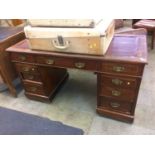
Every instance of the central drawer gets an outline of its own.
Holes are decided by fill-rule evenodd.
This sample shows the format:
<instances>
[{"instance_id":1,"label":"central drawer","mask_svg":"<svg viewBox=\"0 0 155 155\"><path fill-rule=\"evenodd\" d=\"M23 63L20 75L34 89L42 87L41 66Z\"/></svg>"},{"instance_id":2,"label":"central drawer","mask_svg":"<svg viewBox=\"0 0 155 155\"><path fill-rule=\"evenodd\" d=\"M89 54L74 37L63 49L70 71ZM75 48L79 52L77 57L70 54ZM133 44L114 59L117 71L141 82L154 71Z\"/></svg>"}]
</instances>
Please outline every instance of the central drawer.
<instances>
[{"instance_id":1,"label":"central drawer","mask_svg":"<svg viewBox=\"0 0 155 155\"><path fill-rule=\"evenodd\" d=\"M42 56L38 56L37 55L36 60L38 64L49 65L60 67L69 68L74 68L78 69L91 70L95 71L99 69L98 68L97 61L92 60L88 60L75 58L64 58L58 57Z\"/></svg>"}]
</instances>

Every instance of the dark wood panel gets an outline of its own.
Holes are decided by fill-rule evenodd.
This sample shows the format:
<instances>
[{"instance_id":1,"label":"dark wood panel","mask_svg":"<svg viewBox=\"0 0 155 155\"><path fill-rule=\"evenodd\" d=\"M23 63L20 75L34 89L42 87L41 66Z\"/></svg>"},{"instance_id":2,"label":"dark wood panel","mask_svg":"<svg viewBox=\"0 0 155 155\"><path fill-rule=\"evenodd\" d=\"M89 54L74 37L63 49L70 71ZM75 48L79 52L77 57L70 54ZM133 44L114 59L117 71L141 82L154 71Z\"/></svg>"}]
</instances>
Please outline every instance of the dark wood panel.
<instances>
[{"instance_id":1,"label":"dark wood panel","mask_svg":"<svg viewBox=\"0 0 155 155\"><path fill-rule=\"evenodd\" d=\"M41 74L35 74L22 72L20 73L21 75L23 80L28 80L32 81L41 82L42 81L40 75Z\"/></svg>"},{"instance_id":2,"label":"dark wood panel","mask_svg":"<svg viewBox=\"0 0 155 155\"><path fill-rule=\"evenodd\" d=\"M101 73L101 84L112 87L119 88L135 89L139 86L140 82L140 79L138 78L127 77L119 76L114 76L102 75Z\"/></svg>"},{"instance_id":3,"label":"dark wood panel","mask_svg":"<svg viewBox=\"0 0 155 155\"><path fill-rule=\"evenodd\" d=\"M119 63L107 62L103 62L102 64L102 68L101 66L103 72L111 73L115 74L126 75L134 75L141 76L143 72L143 65L139 64L122 63L117 62Z\"/></svg>"},{"instance_id":4,"label":"dark wood panel","mask_svg":"<svg viewBox=\"0 0 155 155\"><path fill-rule=\"evenodd\" d=\"M123 101L115 100L110 98L104 97L100 97L100 104L99 102L98 107L108 109L114 111L116 111L122 113L130 114L132 109L133 103L131 102Z\"/></svg>"},{"instance_id":5,"label":"dark wood panel","mask_svg":"<svg viewBox=\"0 0 155 155\"><path fill-rule=\"evenodd\" d=\"M38 70L38 66L33 65L25 64L16 63L16 68L18 72L27 73L31 74L35 74L39 75L40 74Z\"/></svg>"},{"instance_id":6,"label":"dark wood panel","mask_svg":"<svg viewBox=\"0 0 155 155\"><path fill-rule=\"evenodd\" d=\"M55 57L49 56L37 56L36 58L36 62L39 64L49 65L50 66L54 66L68 68L72 68L81 69L88 70L97 71L98 69L98 63L96 61L92 61L84 59L70 58Z\"/></svg>"},{"instance_id":7,"label":"dark wood panel","mask_svg":"<svg viewBox=\"0 0 155 155\"><path fill-rule=\"evenodd\" d=\"M17 62L26 62L31 63L35 62L35 57L32 55L20 53L11 53L10 57L11 55L11 60Z\"/></svg>"},{"instance_id":8,"label":"dark wood panel","mask_svg":"<svg viewBox=\"0 0 155 155\"><path fill-rule=\"evenodd\" d=\"M99 94L101 95L99 96L104 96L114 98L112 99L117 99L121 101L126 101L133 102L135 99L137 95L135 91L136 90L132 90L120 88L115 88L106 86L102 85L104 86L101 85L101 89Z\"/></svg>"},{"instance_id":9,"label":"dark wood panel","mask_svg":"<svg viewBox=\"0 0 155 155\"><path fill-rule=\"evenodd\" d=\"M47 95L43 84L38 84L30 82L23 82L24 84L25 91L31 93L35 94L44 95L44 96Z\"/></svg>"}]
</instances>

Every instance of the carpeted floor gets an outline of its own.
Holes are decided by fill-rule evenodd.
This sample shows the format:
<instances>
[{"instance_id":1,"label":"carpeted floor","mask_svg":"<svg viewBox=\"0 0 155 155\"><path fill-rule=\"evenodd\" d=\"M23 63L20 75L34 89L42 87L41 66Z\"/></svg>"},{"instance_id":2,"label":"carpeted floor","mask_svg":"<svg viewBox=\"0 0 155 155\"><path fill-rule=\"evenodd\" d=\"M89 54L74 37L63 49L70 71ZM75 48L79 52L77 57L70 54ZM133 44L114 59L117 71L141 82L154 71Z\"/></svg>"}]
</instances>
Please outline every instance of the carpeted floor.
<instances>
[{"instance_id":1,"label":"carpeted floor","mask_svg":"<svg viewBox=\"0 0 155 155\"><path fill-rule=\"evenodd\" d=\"M34 115L28 114L14 110L11 110L6 108L0 107L0 135L82 135L83 133L84 132L80 129L65 125L60 122L50 120L46 118L41 117Z\"/></svg>"}]
</instances>

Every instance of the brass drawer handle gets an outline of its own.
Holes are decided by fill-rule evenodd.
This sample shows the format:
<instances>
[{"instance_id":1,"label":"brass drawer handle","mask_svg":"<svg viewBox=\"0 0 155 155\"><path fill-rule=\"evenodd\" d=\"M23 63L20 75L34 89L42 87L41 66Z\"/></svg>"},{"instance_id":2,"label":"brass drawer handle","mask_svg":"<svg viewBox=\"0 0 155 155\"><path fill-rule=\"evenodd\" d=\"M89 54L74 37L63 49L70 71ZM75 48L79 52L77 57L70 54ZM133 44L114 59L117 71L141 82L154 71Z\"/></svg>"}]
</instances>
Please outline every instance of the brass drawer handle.
<instances>
[{"instance_id":1,"label":"brass drawer handle","mask_svg":"<svg viewBox=\"0 0 155 155\"><path fill-rule=\"evenodd\" d=\"M123 83L123 81L119 79L112 79L112 83L116 85L122 85Z\"/></svg>"},{"instance_id":2,"label":"brass drawer handle","mask_svg":"<svg viewBox=\"0 0 155 155\"><path fill-rule=\"evenodd\" d=\"M46 62L46 64L50 64L50 65L54 64L54 60L52 59L47 59Z\"/></svg>"},{"instance_id":3,"label":"brass drawer handle","mask_svg":"<svg viewBox=\"0 0 155 155\"><path fill-rule=\"evenodd\" d=\"M31 86L30 91L35 92L37 91L37 88L36 87L32 87Z\"/></svg>"},{"instance_id":4,"label":"brass drawer handle","mask_svg":"<svg viewBox=\"0 0 155 155\"><path fill-rule=\"evenodd\" d=\"M20 55L19 58L20 60L25 61L26 60L26 56L22 55Z\"/></svg>"},{"instance_id":5,"label":"brass drawer handle","mask_svg":"<svg viewBox=\"0 0 155 155\"><path fill-rule=\"evenodd\" d=\"M76 64L75 62L75 67L81 69L85 67L85 63L77 62Z\"/></svg>"},{"instance_id":6,"label":"brass drawer handle","mask_svg":"<svg viewBox=\"0 0 155 155\"><path fill-rule=\"evenodd\" d=\"M25 67L23 67L23 71L25 72L29 72L30 70L35 71L35 70L34 66L33 68Z\"/></svg>"},{"instance_id":7,"label":"brass drawer handle","mask_svg":"<svg viewBox=\"0 0 155 155\"><path fill-rule=\"evenodd\" d=\"M110 105L112 108L116 108L120 107L120 104L116 102L111 102Z\"/></svg>"},{"instance_id":8,"label":"brass drawer handle","mask_svg":"<svg viewBox=\"0 0 155 155\"><path fill-rule=\"evenodd\" d=\"M125 67L119 66L113 66L113 71L118 72L123 72L125 69Z\"/></svg>"},{"instance_id":9,"label":"brass drawer handle","mask_svg":"<svg viewBox=\"0 0 155 155\"><path fill-rule=\"evenodd\" d=\"M23 67L23 71L27 72L31 70L30 69L29 67Z\"/></svg>"},{"instance_id":10,"label":"brass drawer handle","mask_svg":"<svg viewBox=\"0 0 155 155\"><path fill-rule=\"evenodd\" d=\"M112 90L112 95L115 96L120 96L121 94L121 92L116 90Z\"/></svg>"},{"instance_id":11,"label":"brass drawer handle","mask_svg":"<svg viewBox=\"0 0 155 155\"><path fill-rule=\"evenodd\" d=\"M34 76L33 75L29 75L28 78L29 80L33 80L34 78Z\"/></svg>"}]
</instances>

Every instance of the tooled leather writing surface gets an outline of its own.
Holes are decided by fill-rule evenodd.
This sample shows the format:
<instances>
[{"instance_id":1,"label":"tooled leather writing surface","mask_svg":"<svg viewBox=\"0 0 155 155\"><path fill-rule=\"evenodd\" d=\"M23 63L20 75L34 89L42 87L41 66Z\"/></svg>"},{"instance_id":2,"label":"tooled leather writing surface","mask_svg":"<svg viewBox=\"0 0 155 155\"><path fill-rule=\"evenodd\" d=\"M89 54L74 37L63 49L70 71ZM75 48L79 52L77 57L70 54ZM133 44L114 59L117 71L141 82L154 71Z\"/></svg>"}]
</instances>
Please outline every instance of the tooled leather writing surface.
<instances>
[{"instance_id":1,"label":"tooled leather writing surface","mask_svg":"<svg viewBox=\"0 0 155 155\"><path fill-rule=\"evenodd\" d=\"M25 52L35 53L34 54L38 52L39 53L41 53L45 55L58 56L81 57L89 59L96 59L118 61L123 61L147 63L147 47L146 36L144 35L115 35L109 47L107 52L104 56L100 56L80 54L74 54L70 53L69 55L65 53L54 52L50 52L34 50L29 49L28 42L28 40L24 40L18 43L10 49L8 47L8 51L20 52L22 50L23 54Z\"/></svg>"}]
</instances>

